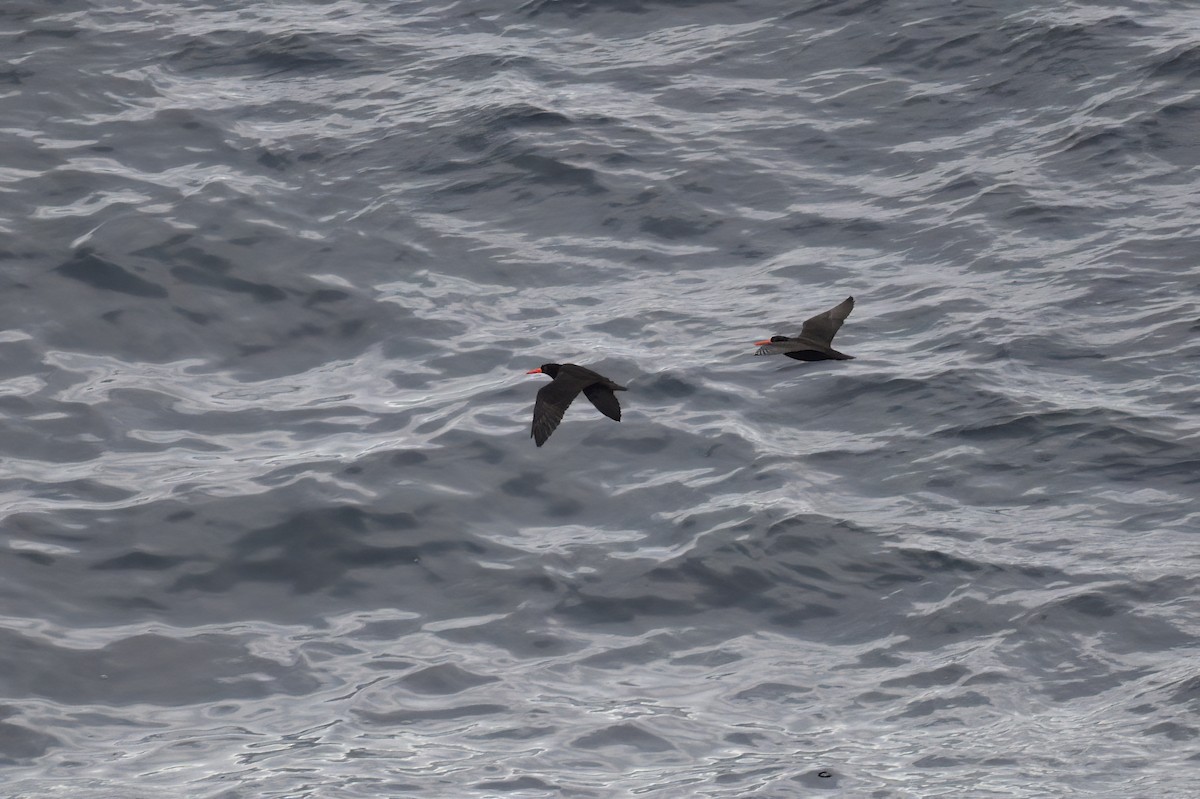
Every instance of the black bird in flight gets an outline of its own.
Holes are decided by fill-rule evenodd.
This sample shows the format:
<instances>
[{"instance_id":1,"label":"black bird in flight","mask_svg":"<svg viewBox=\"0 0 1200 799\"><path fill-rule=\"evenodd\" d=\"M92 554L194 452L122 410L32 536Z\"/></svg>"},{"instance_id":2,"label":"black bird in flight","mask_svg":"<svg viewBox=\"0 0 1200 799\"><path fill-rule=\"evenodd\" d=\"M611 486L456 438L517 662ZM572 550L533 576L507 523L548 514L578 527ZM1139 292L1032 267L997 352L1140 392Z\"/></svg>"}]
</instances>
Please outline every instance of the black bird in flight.
<instances>
[{"instance_id":1,"label":"black bird in flight","mask_svg":"<svg viewBox=\"0 0 1200 799\"><path fill-rule=\"evenodd\" d=\"M783 354L791 358L804 361L839 360L847 360L855 358L831 348L831 341L855 306L854 297L849 297L838 305L805 321L799 334L794 337L776 335L767 340L755 342L760 348L753 354L760 355Z\"/></svg>"},{"instance_id":2,"label":"black bird in flight","mask_svg":"<svg viewBox=\"0 0 1200 799\"><path fill-rule=\"evenodd\" d=\"M528 371L527 374L544 374L552 378L551 382L540 389L536 395L531 434L540 448L560 423L567 408L581 391L602 414L616 421L620 421L621 409L613 391L623 391L627 389L589 369L575 364L563 364L549 363Z\"/></svg>"}]
</instances>

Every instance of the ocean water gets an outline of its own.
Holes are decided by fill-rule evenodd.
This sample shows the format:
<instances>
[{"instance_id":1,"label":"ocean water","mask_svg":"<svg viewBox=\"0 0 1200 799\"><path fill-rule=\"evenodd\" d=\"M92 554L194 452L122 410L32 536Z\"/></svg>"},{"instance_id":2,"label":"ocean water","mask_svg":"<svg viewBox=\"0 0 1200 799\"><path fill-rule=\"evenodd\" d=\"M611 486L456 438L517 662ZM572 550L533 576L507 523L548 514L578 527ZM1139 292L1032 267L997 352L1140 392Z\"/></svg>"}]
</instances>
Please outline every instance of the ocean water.
<instances>
[{"instance_id":1,"label":"ocean water","mask_svg":"<svg viewBox=\"0 0 1200 799\"><path fill-rule=\"evenodd\" d=\"M0 509L0 797L722 797L1194 797L1200 765L1200 627L1197 540L1200 529L1200 234L1200 17L1190 2L1067 3L838 0L489 2L10 0L0 7ZM546 362L584 363L626 386L620 425L578 400L544 448L527 437L539 377L524 372ZM856 360L818 363L753 357L754 343L854 295L858 304L834 343Z\"/></svg>"}]
</instances>

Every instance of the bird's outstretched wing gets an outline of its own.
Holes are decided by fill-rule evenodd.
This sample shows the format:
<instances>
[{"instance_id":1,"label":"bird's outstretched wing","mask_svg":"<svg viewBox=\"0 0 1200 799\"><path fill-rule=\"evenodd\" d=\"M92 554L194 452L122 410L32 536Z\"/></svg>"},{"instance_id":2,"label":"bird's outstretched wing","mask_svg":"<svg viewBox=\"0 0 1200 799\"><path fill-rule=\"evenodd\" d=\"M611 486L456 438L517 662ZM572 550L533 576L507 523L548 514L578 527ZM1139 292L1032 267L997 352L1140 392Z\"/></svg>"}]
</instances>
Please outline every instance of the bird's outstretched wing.
<instances>
[{"instance_id":1,"label":"bird's outstretched wing","mask_svg":"<svg viewBox=\"0 0 1200 799\"><path fill-rule=\"evenodd\" d=\"M538 447L542 446L559 424L565 412L578 393L578 388L561 383L557 381L553 381L540 389L536 396L531 431L531 435L535 440Z\"/></svg>"},{"instance_id":2,"label":"bird's outstretched wing","mask_svg":"<svg viewBox=\"0 0 1200 799\"><path fill-rule=\"evenodd\" d=\"M833 338L854 307L854 298L849 296L846 300L834 307L805 321L800 332L799 338L804 338L830 346ZM759 354L764 354L760 348Z\"/></svg>"},{"instance_id":3,"label":"bird's outstretched wing","mask_svg":"<svg viewBox=\"0 0 1200 799\"><path fill-rule=\"evenodd\" d=\"M585 395L598 410L607 417L619 422L621 418L621 409L618 401L613 391L607 387L599 384L592 384L583 390Z\"/></svg>"}]
</instances>

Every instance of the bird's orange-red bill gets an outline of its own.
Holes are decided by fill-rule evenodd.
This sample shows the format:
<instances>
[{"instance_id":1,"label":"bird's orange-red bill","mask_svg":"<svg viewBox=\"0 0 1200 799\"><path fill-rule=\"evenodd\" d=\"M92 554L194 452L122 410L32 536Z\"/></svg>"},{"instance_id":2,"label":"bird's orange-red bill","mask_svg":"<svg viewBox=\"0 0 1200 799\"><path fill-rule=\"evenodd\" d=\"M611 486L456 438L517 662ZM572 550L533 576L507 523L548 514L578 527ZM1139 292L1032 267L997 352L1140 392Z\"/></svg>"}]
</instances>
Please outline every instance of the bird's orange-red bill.
<instances>
[{"instance_id":1,"label":"bird's orange-red bill","mask_svg":"<svg viewBox=\"0 0 1200 799\"><path fill-rule=\"evenodd\" d=\"M766 345L772 343L769 339L767 340L753 342L757 346L761 346Z\"/></svg>"},{"instance_id":2,"label":"bird's orange-red bill","mask_svg":"<svg viewBox=\"0 0 1200 799\"><path fill-rule=\"evenodd\" d=\"M540 367L527 371L526 374L531 374L542 373L542 369Z\"/></svg>"}]
</instances>

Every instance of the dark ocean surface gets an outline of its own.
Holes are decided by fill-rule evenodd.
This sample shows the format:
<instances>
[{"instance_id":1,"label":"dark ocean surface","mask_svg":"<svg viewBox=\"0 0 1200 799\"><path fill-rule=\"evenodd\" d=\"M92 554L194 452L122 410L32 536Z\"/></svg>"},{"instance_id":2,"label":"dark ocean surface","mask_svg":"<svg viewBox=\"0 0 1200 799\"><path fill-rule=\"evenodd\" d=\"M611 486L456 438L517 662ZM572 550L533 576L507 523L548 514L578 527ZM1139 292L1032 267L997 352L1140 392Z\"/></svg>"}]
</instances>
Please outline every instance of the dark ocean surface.
<instances>
[{"instance_id":1,"label":"dark ocean surface","mask_svg":"<svg viewBox=\"0 0 1200 799\"><path fill-rule=\"evenodd\" d=\"M829 0L491 2L6 0L0 12L0 797L40 798L661 797L666 798L1195 797L1200 776L1200 8L1194 2L1020 2ZM585 363L629 388L618 425L580 399L542 449L528 438L534 395L547 380L524 372L550 361ZM857 360L819 363L753 357L754 343L854 295L858 304L834 344Z\"/></svg>"}]
</instances>

